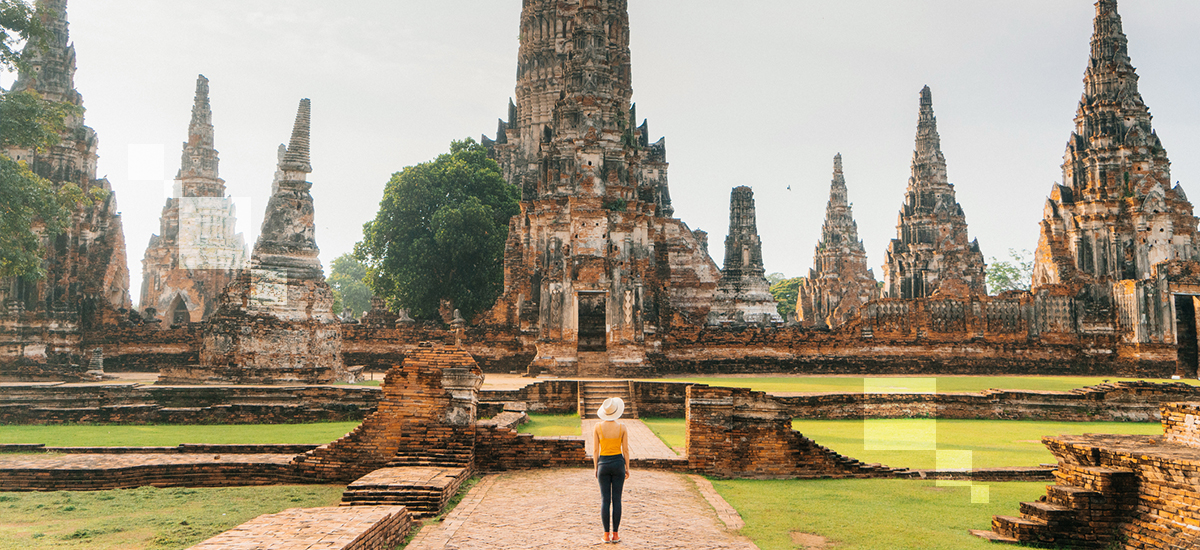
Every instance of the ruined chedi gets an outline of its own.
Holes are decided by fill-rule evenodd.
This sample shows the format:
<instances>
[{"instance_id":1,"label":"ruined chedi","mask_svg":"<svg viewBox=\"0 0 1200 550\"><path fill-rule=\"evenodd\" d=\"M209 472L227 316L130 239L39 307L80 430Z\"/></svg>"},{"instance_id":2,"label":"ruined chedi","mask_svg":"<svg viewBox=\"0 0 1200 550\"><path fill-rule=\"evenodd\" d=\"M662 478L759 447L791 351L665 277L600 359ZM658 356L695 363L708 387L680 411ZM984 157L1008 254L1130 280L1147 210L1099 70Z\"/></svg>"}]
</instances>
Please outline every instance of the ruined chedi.
<instances>
[{"instance_id":1,"label":"ruined chedi","mask_svg":"<svg viewBox=\"0 0 1200 550\"><path fill-rule=\"evenodd\" d=\"M859 237L848 196L848 191L843 171L842 155L838 154L834 160L834 170L821 238L814 251L813 267L799 287L796 308L797 321L803 326L822 328L838 327L854 316L861 305L880 297L880 290L872 270L867 267L867 257L864 245Z\"/></svg>"},{"instance_id":2,"label":"ruined chedi","mask_svg":"<svg viewBox=\"0 0 1200 550\"><path fill-rule=\"evenodd\" d=\"M242 234L235 233L236 213L232 199L226 196L225 182L219 176L219 157L215 149L208 79L201 75L197 79L195 96L187 142L183 144L181 167L175 179L175 196L167 199L160 221L160 234L152 236L143 260L143 279L140 303L143 309L153 306L169 325L204 321L215 312L219 295L245 265L246 247Z\"/></svg>"},{"instance_id":3,"label":"ruined chedi","mask_svg":"<svg viewBox=\"0 0 1200 550\"><path fill-rule=\"evenodd\" d=\"M729 231L725 241L724 264L707 321L710 325L751 323L756 324L770 324L783 322L778 312L777 303L769 290L770 285L766 278L763 264L761 240L757 231L755 206L752 189L746 186L739 186L732 190L730 200L730 216Z\"/></svg>"},{"instance_id":4,"label":"ruined chedi","mask_svg":"<svg viewBox=\"0 0 1200 550\"><path fill-rule=\"evenodd\" d=\"M1053 187L1045 206L1033 273L1033 287L1050 284L1095 285L1095 291L1107 295L1110 284L1119 280L1150 278L1154 264L1169 260L1198 260L1194 238L1197 226L1192 207L1180 185L1172 186L1168 156L1151 124L1152 117L1138 90L1138 78L1128 53L1128 43L1115 0L1097 2L1091 53L1084 79L1085 88L1075 118L1075 128L1068 143L1062 167L1063 183Z\"/></svg>"},{"instance_id":5,"label":"ruined chedi","mask_svg":"<svg viewBox=\"0 0 1200 550\"><path fill-rule=\"evenodd\" d=\"M954 185L948 182L945 158L941 150L930 90L927 85L921 92L919 122L909 181L897 226L898 237L889 244L884 272L884 296L891 298L913 299L931 296L938 292L949 295L961 296L986 294L984 262L977 240L969 242L965 215L955 196Z\"/></svg>"},{"instance_id":6,"label":"ruined chedi","mask_svg":"<svg viewBox=\"0 0 1200 550\"><path fill-rule=\"evenodd\" d=\"M101 190L104 198L77 206L63 233L43 240L45 278L10 277L0 280L0 365L25 364L28 372L36 371L32 365L85 365L80 346L81 332L117 318L117 309L130 307L129 277L122 223L115 196L107 179L97 178L98 139L95 131L85 125L81 115L68 117L60 143L43 151L13 148L4 152L9 158L26 164L32 171L58 186L72 184L84 190ZM83 106L82 95L75 89L76 51L70 41L66 0L37 0L36 11L49 34L43 48L28 44L22 57L26 64L13 86L12 92L34 91L45 100Z\"/></svg>"},{"instance_id":7,"label":"ruined chedi","mask_svg":"<svg viewBox=\"0 0 1200 550\"><path fill-rule=\"evenodd\" d=\"M198 367L162 369L159 383L249 383L266 384L289 383L322 384L348 378L341 352L342 337L341 324L332 312L333 294L325 279L315 240L314 207L307 175L312 171L309 150L310 124L310 101L301 100L290 142L281 158L259 237L252 253L249 269L243 270L221 295L218 310L205 326Z\"/></svg>"},{"instance_id":8,"label":"ruined chedi","mask_svg":"<svg viewBox=\"0 0 1200 550\"><path fill-rule=\"evenodd\" d=\"M509 121L501 121L495 141L484 140L510 183L521 189L521 213L511 219L506 251L504 293L482 321L518 327L538 345L534 368L572 375L629 373L644 364L646 346L676 318L703 323L720 272L687 226L674 218L668 189L665 139L650 143L648 125L637 126L632 97L627 1L527 0L522 4L516 102L509 105Z\"/></svg>"}]
</instances>

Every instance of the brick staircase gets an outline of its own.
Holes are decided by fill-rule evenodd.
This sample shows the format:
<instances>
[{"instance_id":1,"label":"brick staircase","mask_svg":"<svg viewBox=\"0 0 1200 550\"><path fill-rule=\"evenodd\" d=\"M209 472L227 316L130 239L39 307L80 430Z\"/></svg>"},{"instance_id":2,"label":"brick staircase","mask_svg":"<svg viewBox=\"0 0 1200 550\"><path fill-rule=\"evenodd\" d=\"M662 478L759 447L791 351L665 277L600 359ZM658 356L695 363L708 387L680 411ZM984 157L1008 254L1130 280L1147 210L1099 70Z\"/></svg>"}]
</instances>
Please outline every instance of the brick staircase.
<instances>
[{"instance_id":1,"label":"brick staircase","mask_svg":"<svg viewBox=\"0 0 1200 550\"><path fill-rule=\"evenodd\" d=\"M415 467L438 468L468 468L474 461L474 450L467 448L462 448L416 453L398 453L385 467Z\"/></svg>"},{"instance_id":2,"label":"brick staircase","mask_svg":"<svg viewBox=\"0 0 1200 550\"><path fill-rule=\"evenodd\" d=\"M612 397L619 397L626 403L623 418L638 418L636 403L630 398L630 382L623 380L604 381L580 381L578 394L579 412L581 419L597 419L596 412L606 399Z\"/></svg>"},{"instance_id":3,"label":"brick staircase","mask_svg":"<svg viewBox=\"0 0 1200 550\"><path fill-rule=\"evenodd\" d=\"M602 378L612 376L608 353L603 351L597 352L593 352L577 351L577 375L581 377L591 377Z\"/></svg>"},{"instance_id":4,"label":"brick staircase","mask_svg":"<svg viewBox=\"0 0 1200 550\"><path fill-rule=\"evenodd\" d=\"M1047 494L1035 502L1024 502L1020 504L1021 517L999 516L993 518L991 531L971 530L972 534L989 541L1002 543L1081 548L1107 548L1115 539L1115 533L1120 521L1137 502L1137 478L1132 470L1061 464L1055 474L1059 484L1047 487Z\"/></svg>"},{"instance_id":5,"label":"brick staircase","mask_svg":"<svg viewBox=\"0 0 1200 550\"><path fill-rule=\"evenodd\" d=\"M341 506L405 506L411 515L418 518L433 517L440 513L471 473L467 467L448 468L406 466L384 468L375 471L349 484L342 497Z\"/></svg>"}]
</instances>

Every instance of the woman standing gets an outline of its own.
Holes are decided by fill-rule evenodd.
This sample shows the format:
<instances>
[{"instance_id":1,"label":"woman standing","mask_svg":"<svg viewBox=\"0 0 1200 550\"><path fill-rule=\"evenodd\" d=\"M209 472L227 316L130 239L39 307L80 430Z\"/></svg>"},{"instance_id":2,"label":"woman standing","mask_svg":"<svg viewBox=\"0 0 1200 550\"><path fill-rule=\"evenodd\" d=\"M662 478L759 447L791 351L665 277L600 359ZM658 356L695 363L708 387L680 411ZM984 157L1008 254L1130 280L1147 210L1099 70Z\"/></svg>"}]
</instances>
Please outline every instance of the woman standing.
<instances>
[{"instance_id":1,"label":"woman standing","mask_svg":"<svg viewBox=\"0 0 1200 550\"><path fill-rule=\"evenodd\" d=\"M624 482L629 476L629 458L628 435L624 426L615 421L623 414L624 404L622 398L614 397L605 400L597 412L597 416L603 421L596 425L593 432L594 450L593 457L602 497L601 519L605 530L603 540L607 543L615 543L620 541L618 532L621 519L621 498ZM610 504L611 508L611 532L610 529Z\"/></svg>"}]
</instances>

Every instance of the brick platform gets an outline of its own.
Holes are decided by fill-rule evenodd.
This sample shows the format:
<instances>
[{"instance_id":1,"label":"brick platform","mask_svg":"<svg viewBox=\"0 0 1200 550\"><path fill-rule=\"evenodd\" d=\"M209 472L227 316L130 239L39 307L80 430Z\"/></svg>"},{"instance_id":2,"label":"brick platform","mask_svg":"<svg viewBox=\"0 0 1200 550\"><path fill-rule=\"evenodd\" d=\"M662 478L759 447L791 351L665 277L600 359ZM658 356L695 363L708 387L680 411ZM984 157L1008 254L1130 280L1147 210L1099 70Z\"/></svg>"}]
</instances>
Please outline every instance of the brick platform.
<instances>
[{"instance_id":1,"label":"brick platform","mask_svg":"<svg viewBox=\"0 0 1200 550\"><path fill-rule=\"evenodd\" d=\"M188 550L392 550L404 540L411 527L411 517L403 506L362 506L358 507L333 507L302 509L289 509L279 513L260 516L244 524L192 547Z\"/></svg>"},{"instance_id":2,"label":"brick platform","mask_svg":"<svg viewBox=\"0 0 1200 550\"><path fill-rule=\"evenodd\" d=\"M351 483L342 497L342 506L385 505L403 505L416 517L431 517L437 515L471 473L467 468L394 467L377 470Z\"/></svg>"},{"instance_id":3,"label":"brick platform","mask_svg":"<svg viewBox=\"0 0 1200 550\"><path fill-rule=\"evenodd\" d=\"M307 482L295 475L291 455L269 454L111 454L21 455L0 456L0 487L7 491L108 490L146 486L165 487L214 487L268 485Z\"/></svg>"}]
</instances>

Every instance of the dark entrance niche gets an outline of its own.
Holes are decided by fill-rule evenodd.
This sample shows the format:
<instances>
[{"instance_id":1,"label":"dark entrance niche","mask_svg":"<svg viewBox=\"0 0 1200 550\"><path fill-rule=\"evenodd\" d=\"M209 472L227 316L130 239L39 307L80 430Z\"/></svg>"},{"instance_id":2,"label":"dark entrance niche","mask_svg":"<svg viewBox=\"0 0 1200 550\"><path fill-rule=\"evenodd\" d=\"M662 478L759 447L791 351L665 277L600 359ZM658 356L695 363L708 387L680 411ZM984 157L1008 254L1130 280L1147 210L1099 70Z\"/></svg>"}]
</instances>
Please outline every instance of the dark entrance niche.
<instances>
[{"instance_id":1,"label":"dark entrance niche","mask_svg":"<svg viewBox=\"0 0 1200 550\"><path fill-rule=\"evenodd\" d=\"M1200 347L1197 340L1196 301L1194 297L1189 295L1174 295L1177 352L1177 369L1176 374L1182 378L1195 379L1197 375L1197 367L1200 360Z\"/></svg>"},{"instance_id":2,"label":"dark entrance niche","mask_svg":"<svg viewBox=\"0 0 1200 550\"><path fill-rule=\"evenodd\" d=\"M170 312L171 320L170 325L184 325L190 323L191 319L185 302L183 301L181 296L177 296L173 302Z\"/></svg>"},{"instance_id":3,"label":"dark entrance niche","mask_svg":"<svg viewBox=\"0 0 1200 550\"><path fill-rule=\"evenodd\" d=\"M578 297L578 351L606 351L607 294L603 292L579 292Z\"/></svg>"}]
</instances>

